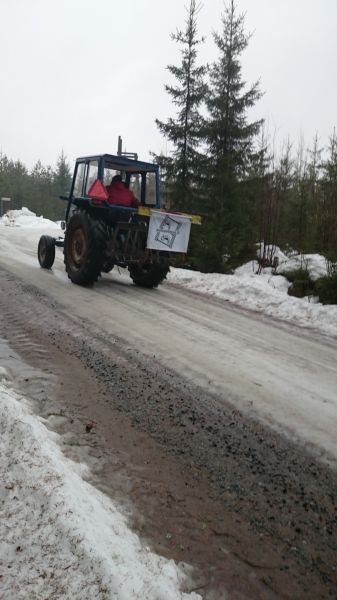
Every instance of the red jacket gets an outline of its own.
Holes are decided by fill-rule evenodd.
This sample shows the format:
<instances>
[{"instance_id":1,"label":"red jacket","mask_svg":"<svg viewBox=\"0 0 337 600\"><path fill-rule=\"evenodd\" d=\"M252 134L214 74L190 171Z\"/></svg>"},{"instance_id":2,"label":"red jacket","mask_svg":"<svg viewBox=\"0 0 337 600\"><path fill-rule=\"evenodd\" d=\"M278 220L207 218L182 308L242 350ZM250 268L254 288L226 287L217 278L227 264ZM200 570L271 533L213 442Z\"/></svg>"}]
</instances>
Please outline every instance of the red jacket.
<instances>
[{"instance_id":1,"label":"red jacket","mask_svg":"<svg viewBox=\"0 0 337 600\"><path fill-rule=\"evenodd\" d=\"M117 181L112 184L106 187L108 194L108 204L133 207L138 207L140 203L138 199L134 196L133 192L126 187L122 181Z\"/></svg>"}]
</instances>

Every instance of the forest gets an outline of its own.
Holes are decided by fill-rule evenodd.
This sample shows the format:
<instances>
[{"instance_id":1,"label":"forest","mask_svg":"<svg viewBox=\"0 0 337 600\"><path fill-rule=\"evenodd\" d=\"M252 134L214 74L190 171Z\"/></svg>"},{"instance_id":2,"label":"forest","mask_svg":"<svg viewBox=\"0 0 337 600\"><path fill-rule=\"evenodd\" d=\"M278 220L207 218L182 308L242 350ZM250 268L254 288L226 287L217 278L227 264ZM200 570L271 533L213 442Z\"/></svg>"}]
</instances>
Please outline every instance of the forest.
<instances>
[{"instance_id":1,"label":"forest","mask_svg":"<svg viewBox=\"0 0 337 600\"><path fill-rule=\"evenodd\" d=\"M3 204L3 210L15 209L19 209L25 206L40 216L54 220L60 220L64 217L65 207L65 203L60 198L60 196L66 194L70 188L72 175L66 157L62 151L58 158L56 166L54 169L50 166L43 166L39 160L30 172L21 161L9 159L5 154L0 153L0 197L6 197L11 199L10 204Z\"/></svg>"},{"instance_id":2,"label":"forest","mask_svg":"<svg viewBox=\"0 0 337 600\"><path fill-rule=\"evenodd\" d=\"M319 132L307 147L303 138L294 143L288 139L279 144L263 120L249 121L250 109L257 104L263 92L259 81L248 84L242 79L242 56L250 41L250 34L245 31L245 16L239 13L235 0L229 0L224 8L219 31L214 33L214 62L208 65L199 63L199 51L205 40L198 34L198 19L202 7L194 0L190 0L182 27L170 36L180 49L180 63L166 66L171 80L165 87L172 104L172 115L166 122L156 118L156 124L171 149L167 156L152 154L161 167L162 189L162 203L174 210L198 213L203 216L203 226L193 229L188 267L204 271L231 272L238 265L256 256L256 247L260 247L260 267L273 266L275 245L287 252L296 251L301 254L320 253L326 257L328 272L328 285L333 288L337 303L337 134L333 128L327 146L320 147ZM0 154L0 197L12 197L11 208L25 206L49 219L62 219L65 207L59 196L69 190L71 179L69 164L62 150L55 168L43 166L40 161L29 171L22 162L9 159L5 154ZM295 276L306 279L305 264L302 273Z\"/></svg>"}]
</instances>

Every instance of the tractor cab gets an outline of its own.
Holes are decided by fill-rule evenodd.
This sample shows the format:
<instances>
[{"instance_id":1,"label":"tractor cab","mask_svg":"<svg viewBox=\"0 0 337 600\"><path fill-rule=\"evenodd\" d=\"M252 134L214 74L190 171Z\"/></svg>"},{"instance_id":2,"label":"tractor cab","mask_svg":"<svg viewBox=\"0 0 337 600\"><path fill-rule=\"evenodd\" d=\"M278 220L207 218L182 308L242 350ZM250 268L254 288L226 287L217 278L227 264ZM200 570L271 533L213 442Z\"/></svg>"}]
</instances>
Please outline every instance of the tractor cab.
<instances>
[{"instance_id":1,"label":"tractor cab","mask_svg":"<svg viewBox=\"0 0 337 600\"><path fill-rule=\"evenodd\" d=\"M157 164L149 163L115 155L105 154L99 155L77 158L70 193L66 199L68 200L68 206L66 214L66 222L68 219L72 203L78 206L83 206L83 202L89 205L93 198L91 191L94 184L98 181L103 185L103 189L110 185L114 176L121 175L123 181L126 187L132 191L135 196L139 199L141 206L156 209L160 208L160 193L159 168ZM101 200L107 200L103 193Z\"/></svg>"}]
</instances>

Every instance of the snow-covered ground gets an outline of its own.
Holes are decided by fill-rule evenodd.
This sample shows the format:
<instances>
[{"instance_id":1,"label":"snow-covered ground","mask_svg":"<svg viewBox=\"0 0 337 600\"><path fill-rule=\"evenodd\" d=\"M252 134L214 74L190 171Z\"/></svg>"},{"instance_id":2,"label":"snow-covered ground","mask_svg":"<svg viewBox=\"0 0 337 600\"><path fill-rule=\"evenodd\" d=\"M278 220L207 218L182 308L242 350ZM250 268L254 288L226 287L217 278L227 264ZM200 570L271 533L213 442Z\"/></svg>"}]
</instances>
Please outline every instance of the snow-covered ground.
<instances>
[{"instance_id":1,"label":"snow-covered ground","mask_svg":"<svg viewBox=\"0 0 337 600\"><path fill-rule=\"evenodd\" d=\"M30 228L35 229L39 228L44 229L48 228L59 229L59 225L56 223L47 219L43 218L43 216L38 216L27 208L23 207L22 209L18 210L11 210L5 213L3 217L0 220L0 226L19 227Z\"/></svg>"},{"instance_id":2,"label":"snow-covered ground","mask_svg":"<svg viewBox=\"0 0 337 600\"><path fill-rule=\"evenodd\" d=\"M258 265L257 261L252 261L236 269L234 275L226 275L215 273L203 273L182 269L172 269L168 277L168 281L209 296L213 296L225 301L230 301L245 308L251 309L303 327L313 328L327 335L337 336L337 305L323 305L313 297L299 298L293 297L288 295L289 282L281 273L299 268L304 257L310 276L314 279L326 274L326 266L324 257L317 255L294 256L287 258L278 248L279 266L275 275L270 267L263 269L261 274L257 274Z\"/></svg>"},{"instance_id":3,"label":"snow-covered ground","mask_svg":"<svg viewBox=\"0 0 337 600\"><path fill-rule=\"evenodd\" d=\"M57 435L46 428L42 420L31 414L26 401L12 390L7 379L6 370L0 371L0 469L2 485L0 492L0 597L7 600L58 598L64 600L131 600L172 600L183 599L196 600L201 597L195 593L184 593L180 591L188 577L189 568L153 554L128 527L124 518L109 498L84 481L82 474L86 467L76 464L64 457L57 443Z\"/></svg>"}]
</instances>

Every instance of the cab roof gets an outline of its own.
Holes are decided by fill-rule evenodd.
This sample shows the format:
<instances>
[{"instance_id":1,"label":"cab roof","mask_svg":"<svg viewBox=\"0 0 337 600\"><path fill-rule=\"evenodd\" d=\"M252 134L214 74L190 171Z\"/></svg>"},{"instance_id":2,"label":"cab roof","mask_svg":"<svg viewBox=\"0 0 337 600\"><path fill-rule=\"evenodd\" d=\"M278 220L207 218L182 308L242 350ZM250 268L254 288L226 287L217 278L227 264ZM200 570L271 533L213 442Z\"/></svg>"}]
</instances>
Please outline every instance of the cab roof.
<instances>
[{"instance_id":1,"label":"cab roof","mask_svg":"<svg viewBox=\"0 0 337 600\"><path fill-rule=\"evenodd\" d=\"M95 155L80 157L76 159L76 163L89 161L93 160L102 161L110 163L117 167L119 167L123 170L133 172L156 172L159 170L159 166L157 164L136 160L126 157L117 155L105 154L101 154L99 155Z\"/></svg>"}]
</instances>

